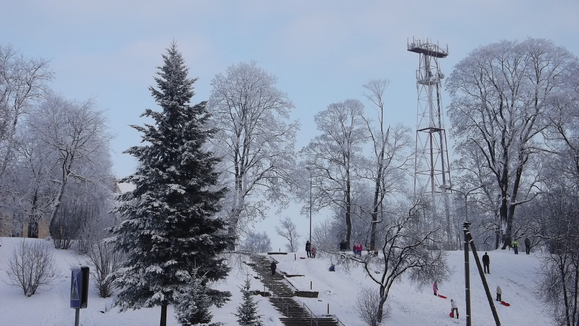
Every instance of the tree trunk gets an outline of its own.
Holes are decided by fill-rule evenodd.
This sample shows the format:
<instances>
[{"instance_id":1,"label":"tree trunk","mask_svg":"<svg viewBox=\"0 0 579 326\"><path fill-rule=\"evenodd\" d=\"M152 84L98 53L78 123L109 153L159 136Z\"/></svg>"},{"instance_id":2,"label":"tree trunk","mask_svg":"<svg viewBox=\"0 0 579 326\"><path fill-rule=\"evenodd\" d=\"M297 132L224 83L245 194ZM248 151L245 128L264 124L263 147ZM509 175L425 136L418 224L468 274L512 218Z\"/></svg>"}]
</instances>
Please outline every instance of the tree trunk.
<instances>
[{"instance_id":1,"label":"tree trunk","mask_svg":"<svg viewBox=\"0 0 579 326\"><path fill-rule=\"evenodd\" d=\"M380 165L378 172L377 177L375 181L375 190L374 195L373 210L371 214L371 235L369 251L374 252L375 247L376 243L376 225L378 221L378 217L379 207L381 205L380 188L380 184L382 176L382 168ZM383 155L383 151L381 154ZM383 157L380 158L383 159Z\"/></svg>"},{"instance_id":2,"label":"tree trunk","mask_svg":"<svg viewBox=\"0 0 579 326\"><path fill-rule=\"evenodd\" d=\"M161 307L161 311L160 326L166 326L167 324L167 304L162 304Z\"/></svg>"},{"instance_id":3,"label":"tree trunk","mask_svg":"<svg viewBox=\"0 0 579 326\"><path fill-rule=\"evenodd\" d=\"M30 238L38 238L38 221L34 220L29 220L28 224L28 228L27 237Z\"/></svg>"},{"instance_id":4,"label":"tree trunk","mask_svg":"<svg viewBox=\"0 0 579 326\"><path fill-rule=\"evenodd\" d=\"M346 202L346 233L347 231L346 238L347 246L348 250L351 249L351 234L352 230L351 211L351 187L349 179L349 174L348 177L347 183Z\"/></svg>"}]
</instances>

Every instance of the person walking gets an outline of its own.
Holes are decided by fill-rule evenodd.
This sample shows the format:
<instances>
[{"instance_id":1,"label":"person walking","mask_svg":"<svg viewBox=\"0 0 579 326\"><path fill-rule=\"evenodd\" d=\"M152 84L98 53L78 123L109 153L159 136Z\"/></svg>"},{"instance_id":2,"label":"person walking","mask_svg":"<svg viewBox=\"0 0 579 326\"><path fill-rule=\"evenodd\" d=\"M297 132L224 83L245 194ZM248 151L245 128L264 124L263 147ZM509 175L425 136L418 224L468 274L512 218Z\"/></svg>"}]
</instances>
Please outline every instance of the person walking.
<instances>
[{"instance_id":1,"label":"person walking","mask_svg":"<svg viewBox=\"0 0 579 326\"><path fill-rule=\"evenodd\" d=\"M438 296L438 288L436 280L433 285L433 292L435 296Z\"/></svg>"},{"instance_id":2,"label":"person walking","mask_svg":"<svg viewBox=\"0 0 579 326\"><path fill-rule=\"evenodd\" d=\"M514 240L512 243L512 247L514 251L515 254L518 254L518 244L517 240Z\"/></svg>"},{"instance_id":3,"label":"person walking","mask_svg":"<svg viewBox=\"0 0 579 326\"><path fill-rule=\"evenodd\" d=\"M356 255L361 256L361 255L363 248L361 243L359 242L358 242L356 247L356 251L355 253Z\"/></svg>"},{"instance_id":4,"label":"person walking","mask_svg":"<svg viewBox=\"0 0 579 326\"><path fill-rule=\"evenodd\" d=\"M459 316L458 307L457 302L452 299L451 300L451 317L456 317L458 320Z\"/></svg>"},{"instance_id":5,"label":"person walking","mask_svg":"<svg viewBox=\"0 0 579 326\"><path fill-rule=\"evenodd\" d=\"M307 254L307 257L310 258L311 258L311 245L309 240L308 240L305 245L305 250Z\"/></svg>"},{"instance_id":6,"label":"person walking","mask_svg":"<svg viewBox=\"0 0 579 326\"><path fill-rule=\"evenodd\" d=\"M499 285L498 287L497 285L496 292L496 301L502 301L502 290Z\"/></svg>"},{"instance_id":7,"label":"person walking","mask_svg":"<svg viewBox=\"0 0 579 326\"><path fill-rule=\"evenodd\" d=\"M529 238L527 236L524 241L525 245L525 248L526 254L530 254L531 244L531 242Z\"/></svg>"},{"instance_id":8,"label":"person walking","mask_svg":"<svg viewBox=\"0 0 579 326\"><path fill-rule=\"evenodd\" d=\"M347 244L346 240L342 240L339 245L340 249L341 252L345 252L347 249Z\"/></svg>"},{"instance_id":9,"label":"person walking","mask_svg":"<svg viewBox=\"0 0 579 326\"><path fill-rule=\"evenodd\" d=\"M315 258L316 257L317 249L314 247L312 247L311 250L311 258Z\"/></svg>"},{"instance_id":10,"label":"person walking","mask_svg":"<svg viewBox=\"0 0 579 326\"><path fill-rule=\"evenodd\" d=\"M482 258L483 265L484 269L484 273L486 274L490 274L490 258L487 252L486 251Z\"/></svg>"},{"instance_id":11,"label":"person walking","mask_svg":"<svg viewBox=\"0 0 579 326\"><path fill-rule=\"evenodd\" d=\"M272 276L274 276L276 271L276 267L277 267L275 260L274 262L273 260L270 266L272 274Z\"/></svg>"}]
</instances>

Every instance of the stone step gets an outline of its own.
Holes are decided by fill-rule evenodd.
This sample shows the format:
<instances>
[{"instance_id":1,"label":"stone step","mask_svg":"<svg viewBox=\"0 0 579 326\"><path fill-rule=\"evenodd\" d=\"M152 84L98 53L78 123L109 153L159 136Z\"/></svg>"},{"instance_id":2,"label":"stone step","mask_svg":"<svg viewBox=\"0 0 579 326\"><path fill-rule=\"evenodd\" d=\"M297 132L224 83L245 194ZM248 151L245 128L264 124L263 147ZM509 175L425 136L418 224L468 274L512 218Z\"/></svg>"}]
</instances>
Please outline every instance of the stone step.
<instances>
[{"instance_id":1,"label":"stone step","mask_svg":"<svg viewBox=\"0 0 579 326\"><path fill-rule=\"evenodd\" d=\"M327 326L338 326L338 322L332 318L326 317L316 318L315 315L313 319L302 305L292 298L295 294L295 290L285 283L285 278L279 271L272 275L270 267L271 263L270 259L264 256L256 255L251 256L253 263L248 264L259 276L263 284L273 294L268 298L272 304L284 317L279 319L286 326L304 326L308 325Z\"/></svg>"},{"instance_id":2,"label":"stone step","mask_svg":"<svg viewBox=\"0 0 579 326\"><path fill-rule=\"evenodd\" d=\"M311 325L324 326L338 326L338 323L334 319L328 318L317 318L313 320L309 318L291 318L283 317L279 320L286 326L307 326Z\"/></svg>"}]
</instances>

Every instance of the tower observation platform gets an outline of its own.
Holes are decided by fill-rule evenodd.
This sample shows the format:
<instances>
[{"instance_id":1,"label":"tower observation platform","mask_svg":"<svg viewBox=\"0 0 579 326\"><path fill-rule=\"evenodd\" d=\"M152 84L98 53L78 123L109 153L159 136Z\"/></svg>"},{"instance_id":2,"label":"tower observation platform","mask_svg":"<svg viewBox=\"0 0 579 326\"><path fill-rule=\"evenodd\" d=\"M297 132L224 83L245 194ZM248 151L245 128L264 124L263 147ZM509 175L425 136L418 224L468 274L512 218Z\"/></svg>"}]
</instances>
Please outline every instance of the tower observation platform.
<instances>
[{"instance_id":1,"label":"tower observation platform","mask_svg":"<svg viewBox=\"0 0 579 326\"><path fill-rule=\"evenodd\" d=\"M419 40L411 40L413 41L407 44L407 49L408 51L426 55L429 56L439 58L444 58L448 56L448 47L447 45L446 50L442 49L438 44L430 43L427 41L423 42Z\"/></svg>"}]
</instances>

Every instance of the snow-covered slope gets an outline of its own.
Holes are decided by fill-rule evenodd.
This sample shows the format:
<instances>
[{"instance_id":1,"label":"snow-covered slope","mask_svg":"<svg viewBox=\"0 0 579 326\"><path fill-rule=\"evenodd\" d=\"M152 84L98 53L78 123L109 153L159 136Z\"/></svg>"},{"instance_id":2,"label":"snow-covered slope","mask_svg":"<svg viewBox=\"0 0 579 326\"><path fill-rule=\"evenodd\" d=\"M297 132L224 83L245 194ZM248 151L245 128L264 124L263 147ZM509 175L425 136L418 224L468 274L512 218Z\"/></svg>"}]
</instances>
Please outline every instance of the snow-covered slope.
<instances>
[{"instance_id":1,"label":"snow-covered slope","mask_svg":"<svg viewBox=\"0 0 579 326\"><path fill-rule=\"evenodd\" d=\"M86 263L82 256L78 256L72 251L55 250L54 254L60 273L50 287L41 287L33 297L26 298L20 289L9 285L6 273L7 264L13 250L21 240L16 238L0 238L0 326L16 325L45 326L74 325L74 310L69 307L70 277L70 266ZM278 270L292 274L305 275L287 279L298 289L319 291L319 298L297 298L306 304L317 314L334 314L347 326L364 326L355 309L357 294L364 287L376 287L359 266L351 265L349 269L338 264L335 273L328 270L330 258L301 259L306 252L272 256L279 261ZM465 323L464 257L461 251L449 252L449 263L454 272L449 282L439 282L439 292L447 296L446 300L433 296L430 285L420 289L405 280L394 285L389 302L391 313L385 324L392 325L461 325ZM528 255L499 250L489 252L491 259L491 274L486 276L494 298L496 285L501 285L504 300L510 303L510 307L496 305L502 325L552 325L548 310L535 292L538 279L539 261L536 254ZM120 313L116 308L111 308L111 298L105 299L99 298L92 287L87 310L82 308L80 316L81 325L124 326L158 325L160 307ZM234 268L227 280L218 284L218 288L230 290L234 296L223 308L214 310L214 322L220 321L227 325L236 325L234 313L241 299L239 289L248 275L252 281L252 289L263 290L263 285L253 277L255 273L233 256L230 261ZM472 325L494 325L494 321L473 261L471 260L471 281ZM280 314L271 306L266 298L255 297L259 304L259 310L265 325L282 325L279 321ZM459 303L460 320L449 318L451 297ZM170 306L168 325L178 325Z\"/></svg>"}]
</instances>

